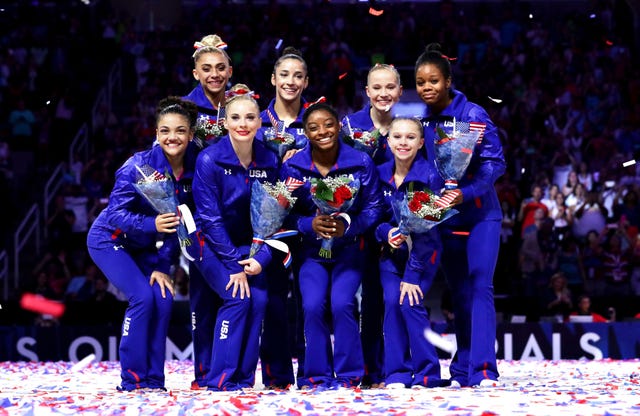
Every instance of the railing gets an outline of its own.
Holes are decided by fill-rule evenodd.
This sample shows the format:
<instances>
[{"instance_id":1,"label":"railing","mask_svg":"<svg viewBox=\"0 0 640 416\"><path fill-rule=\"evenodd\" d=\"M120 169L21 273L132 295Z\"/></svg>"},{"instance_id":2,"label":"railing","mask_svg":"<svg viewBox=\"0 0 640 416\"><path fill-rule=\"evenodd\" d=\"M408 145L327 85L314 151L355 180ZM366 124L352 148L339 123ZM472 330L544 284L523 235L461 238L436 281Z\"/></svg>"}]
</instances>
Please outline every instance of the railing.
<instances>
[{"instance_id":1,"label":"railing","mask_svg":"<svg viewBox=\"0 0 640 416\"><path fill-rule=\"evenodd\" d=\"M102 88L98 94L96 99L92 108L91 117L91 133L95 134L97 129L100 127L104 127L97 122L103 118L98 114L106 109L110 108L108 96L106 88Z\"/></svg>"},{"instance_id":2,"label":"railing","mask_svg":"<svg viewBox=\"0 0 640 416\"><path fill-rule=\"evenodd\" d=\"M48 239L48 228L46 223L49 218L49 208L58 191L63 183L65 165L64 163L60 163L51 175L44 188L43 199L43 230L44 238Z\"/></svg>"},{"instance_id":3,"label":"railing","mask_svg":"<svg viewBox=\"0 0 640 416\"><path fill-rule=\"evenodd\" d=\"M112 102L115 90L119 95L122 91L122 61L120 58L112 67L109 75L107 89L107 103L110 109L111 109Z\"/></svg>"},{"instance_id":4,"label":"railing","mask_svg":"<svg viewBox=\"0 0 640 416\"><path fill-rule=\"evenodd\" d=\"M14 234L14 287L18 287L20 278L20 255L23 249L33 234L35 233L35 251L37 256L40 252L40 217L38 204L33 204L31 208L26 215L24 219Z\"/></svg>"},{"instance_id":5,"label":"railing","mask_svg":"<svg viewBox=\"0 0 640 416\"><path fill-rule=\"evenodd\" d=\"M77 157L84 162L88 161L89 153L89 135L87 123L83 123L70 145L69 150L68 158L70 167L75 161Z\"/></svg>"},{"instance_id":6,"label":"railing","mask_svg":"<svg viewBox=\"0 0 640 416\"><path fill-rule=\"evenodd\" d=\"M41 247L40 236L42 231L45 241L49 236L46 222L49 217L50 207L59 190L64 182L65 168L65 163L61 163L56 168L45 185L43 192L42 206L42 221L40 215L40 208L38 203L34 204L25 216L14 234L13 267L14 282L12 286L15 288L19 286L20 276L20 258L25 247L35 232L35 252L39 255ZM90 153L91 137L97 127L95 121L100 118L95 116L101 111L111 112L113 96L120 94L122 89L122 63L119 59L112 67L107 80L107 84L97 95L92 108L91 119L88 123L84 123L77 132L69 148L68 161L70 165L77 160L87 161ZM8 298L10 287L10 255L4 250L0 255L0 279L4 280L2 286L4 299Z\"/></svg>"},{"instance_id":7,"label":"railing","mask_svg":"<svg viewBox=\"0 0 640 416\"><path fill-rule=\"evenodd\" d=\"M0 278L3 282L3 299L7 299L9 290L9 259L6 249L0 253Z\"/></svg>"}]
</instances>

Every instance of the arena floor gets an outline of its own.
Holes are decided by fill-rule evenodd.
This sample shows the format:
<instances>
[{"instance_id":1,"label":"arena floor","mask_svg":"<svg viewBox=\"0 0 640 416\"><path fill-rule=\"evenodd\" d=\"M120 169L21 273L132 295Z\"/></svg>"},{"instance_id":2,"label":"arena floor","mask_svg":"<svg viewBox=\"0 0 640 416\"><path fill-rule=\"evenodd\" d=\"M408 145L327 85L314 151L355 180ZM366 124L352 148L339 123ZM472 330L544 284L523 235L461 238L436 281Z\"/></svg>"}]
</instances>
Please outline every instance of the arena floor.
<instances>
[{"instance_id":1,"label":"arena floor","mask_svg":"<svg viewBox=\"0 0 640 416\"><path fill-rule=\"evenodd\" d=\"M170 361L166 362L167 392L118 392L115 387L119 382L119 364L115 362L91 362L87 365L67 362L32 363L28 362L0 362L0 415L57 415L61 414L120 415L346 415L366 414L381 415L640 415L640 359L629 360L563 361L499 361L502 386L489 388L441 388L425 390L385 390L381 389L332 391L266 391L259 382L255 390L227 393L189 390L193 364L189 361ZM442 360L443 376L448 377L448 360Z\"/></svg>"}]
</instances>

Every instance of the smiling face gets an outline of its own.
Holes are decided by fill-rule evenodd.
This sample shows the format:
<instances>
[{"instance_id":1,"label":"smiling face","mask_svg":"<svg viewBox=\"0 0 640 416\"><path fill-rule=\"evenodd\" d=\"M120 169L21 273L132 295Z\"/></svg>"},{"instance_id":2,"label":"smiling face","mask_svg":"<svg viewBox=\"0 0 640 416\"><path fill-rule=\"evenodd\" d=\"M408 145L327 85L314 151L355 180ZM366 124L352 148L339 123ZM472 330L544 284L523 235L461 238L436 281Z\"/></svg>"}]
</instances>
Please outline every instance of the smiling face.
<instances>
[{"instance_id":1,"label":"smiling face","mask_svg":"<svg viewBox=\"0 0 640 416\"><path fill-rule=\"evenodd\" d=\"M173 113L168 113L163 115L158 119L156 131L157 141L168 159L178 158L183 156L187 148L189 141L192 140L194 132L190 127L188 118L181 114Z\"/></svg>"},{"instance_id":2,"label":"smiling face","mask_svg":"<svg viewBox=\"0 0 640 416\"><path fill-rule=\"evenodd\" d=\"M423 146L424 142L422 125L417 121L406 119L397 119L392 122L387 140L390 149L394 156L395 162L411 163L415 158L419 150Z\"/></svg>"},{"instance_id":3,"label":"smiling face","mask_svg":"<svg viewBox=\"0 0 640 416\"><path fill-rule=\"evenodd\" d=\"M226 56L220 52L207 52L198 57L193 73L194 78L199 81L208 96L216 96L225 90L227 84L232 74L232 68ZM218 103L213 104L218 105Z\"/></svg>"},{"instance_id":4,"label":"smiling face","mask_svg":"<svg viewBox=\"0 0 640 416\"><path fill-rule=\"evenodd\" d=\"M324 109L318 109L310 113L306 119L304 126L305 134L314 150L323 151L329 151L335 149L338 144L338 134L340 130L340 124L336 117L330 112Z\"/></svg>"},{"instance_id":5,"label":"smiling face","mask_svg":"<svg viewBox=\"0 0 640 416\"><path fill-rule=\"evenodd\" d=\"M255 136L262 123L258 106L255 101L247 97L240 96L230 101L226 106L225 128L227 129L231 140L238 142L251 142Z\"/></svg>"},{"instance_id":6,"label":"smiling face","mask_svg":"<svg viewBox=\"0 0 640 416\"><path fill-rule=\"evenodd\" d=\"M443 110L450 102L449 89L451 85L451 78L446 78L440 69L434 64L427 63L420 66L416 71L416 91L423 102L430 107L436 112Z\"/></svg>"},{"instance_id":7,"label":"smiling face","mask_svg":"<svg viewBox=\"0 0 640 416\"><path fill-rule=\"evenodd\" d=\"M282 61L277 67L271 77L271 83L275 86L277 99L287 102L293 102L300 99L302 93L308 85L308 78L304 63L300 59L290 58Z\"/></svg>"},{"instance_id":8,"label":"smiling face","mask_svg":"<svg viewBox=\"0 0 640 416\"><path fill-rule=\"evenodd\" d=\"M368 82L366 88L366 93L370 100L371 105L379 111L386 111L391 108L394 104L398 102L402 93L402 87L396 73L388 69L382 68L380 69L371 71L368 77Z\"/></svg>"}]
</instances>

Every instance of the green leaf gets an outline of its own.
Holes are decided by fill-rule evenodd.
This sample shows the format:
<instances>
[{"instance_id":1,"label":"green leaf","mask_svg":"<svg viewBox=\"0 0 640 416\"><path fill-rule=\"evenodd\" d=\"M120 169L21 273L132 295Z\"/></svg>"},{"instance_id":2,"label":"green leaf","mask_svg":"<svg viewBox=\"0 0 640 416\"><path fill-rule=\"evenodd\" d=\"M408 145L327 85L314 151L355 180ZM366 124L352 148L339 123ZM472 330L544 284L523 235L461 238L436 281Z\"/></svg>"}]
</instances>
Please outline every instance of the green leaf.
<instances>
[{"instance_id":1,"label":"green leaf","mask_svg":"<svg viewBox=\"0 0 640 416\"><path fill-rule=\"evenodd\" d=\"M323 182L320 182L320 183L317 188L316 196L320 199L327 201L333 201L333 193L331 189Z\"/></svg>"},{"instance_id":2,"label":"green leaf","mask_svg":"<svg viewBox=\"0 0 640 416\"><path fill-rule=\"evenodd\" d=\"M447 135L441 127L436 127L436 131L438 136L440 139L445 139L443 138L449 137Z\"/></svg>"}]
</instances>

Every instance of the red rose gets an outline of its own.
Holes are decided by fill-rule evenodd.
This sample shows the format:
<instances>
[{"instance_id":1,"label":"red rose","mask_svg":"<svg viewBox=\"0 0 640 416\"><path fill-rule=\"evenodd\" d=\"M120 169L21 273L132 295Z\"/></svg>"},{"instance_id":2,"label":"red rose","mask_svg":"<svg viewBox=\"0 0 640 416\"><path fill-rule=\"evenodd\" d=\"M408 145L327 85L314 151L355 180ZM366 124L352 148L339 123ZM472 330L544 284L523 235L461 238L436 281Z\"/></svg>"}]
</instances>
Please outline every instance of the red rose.
<instances>
[{"instance_id":1,"label":"red rose","mask_svg":"<svg viewBox=\"0 0 640 416\"><path fill-rule=\"evenodd\" d=\"M289 207L290 203L288 199L283 195L281 195L281 194L277 196L276 199L279 205L285 209L286 209Z\"/></svg>"},{"instance_id":2,"label":"red rose","mask_svg":"<svg viewBox=\"0 0 640 416\"><path fill-rule=\"evenodd\" d=\"M414 198L414 199L411 200L408 205L409 209L413 212L417 212L421 209L422 205L419 201Z\"/></svg>"},{"instance_id":3,"label":"red rose","mask_svg":"<svg viewBox=\"0 0 640 416\"><path fill-rule=\"evenodd\" d=\"M415 192L413 196L413 199L421 203L426 203L430 202L431 199L429 194L425 192L419 191L417 192Z\"/></svg>"},{"instance_id":4,"label":"red rose","mask_svg":"<svg viewBox=\"0 0 640 416\"><path fill-rule=\"evenodd\" d=\"M344 201L348 200L352 198L352 194L350 189L345 185L342 185L336 189L334 193L334 197L333 199L336 204L343 205Z\"/></svg>"},{"instance_id":5,"label":"red rose","mask_svg":"<svg viewBox=\"0 0 640 416\"><path fill-rule=\"evenodd\" d=\"M358 131L356 132L354 132L354 138L361 138L363 134L362 132Z\"/></svg>"}]
</instances>

